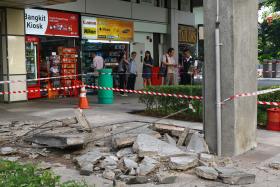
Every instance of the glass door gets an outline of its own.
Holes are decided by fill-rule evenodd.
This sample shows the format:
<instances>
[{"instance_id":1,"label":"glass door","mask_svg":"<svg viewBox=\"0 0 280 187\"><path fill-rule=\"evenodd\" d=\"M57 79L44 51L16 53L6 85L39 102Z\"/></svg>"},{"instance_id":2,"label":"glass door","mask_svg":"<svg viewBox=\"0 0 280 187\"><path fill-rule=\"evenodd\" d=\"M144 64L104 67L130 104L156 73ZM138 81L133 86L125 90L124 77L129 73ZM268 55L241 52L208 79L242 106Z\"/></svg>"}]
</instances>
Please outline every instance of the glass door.
<instances>
[{"instance_id":1,"label":"glass door","mask_svg":"<svg viewBox=\"0 0 280 187\"><path fill-rule=\"evenodd\" d=\"M38 47L37 43L33 42L26 42L26 62L27 78L28 80L31 79L37 79L38 77L38 58ZM28 83L29 87L31 85L37 85L38 81L28 81Z\"/></svg>"}]
</instances>

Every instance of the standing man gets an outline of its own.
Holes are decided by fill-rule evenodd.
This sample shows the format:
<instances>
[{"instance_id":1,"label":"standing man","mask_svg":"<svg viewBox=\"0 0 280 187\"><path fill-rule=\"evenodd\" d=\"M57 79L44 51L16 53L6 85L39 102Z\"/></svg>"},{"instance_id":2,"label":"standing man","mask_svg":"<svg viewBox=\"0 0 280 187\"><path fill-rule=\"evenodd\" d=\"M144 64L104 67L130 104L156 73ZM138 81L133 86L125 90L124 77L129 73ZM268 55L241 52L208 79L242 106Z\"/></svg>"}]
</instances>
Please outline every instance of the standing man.
<instances>
[{"instance_id":1,"label":"standing man","mask_svg":"<svg viewBox=\"0 0 280 187\"><path fill-rule=\"evenodd\" d=\"M162 66L165 66L166 68L166 75L164 80L164 84L167 85L174 85L175 73L175 69L177 66L174 56L175 55L175 51L174 48L169 48L166 54L162 56L162 61L161 59Z\"/></svg>"},{"instance_id":2,"label":"standing man","mask_svg":"<svg viewBox=\"0 0 280 187\"><path fill-rule=\"evenodd\" d=\"M189 49L185 49L183 52L183 57L182 62L183 70L181 78L181 84L184 85L191 84L193 79L195 69L194 71L194 61L192 57Z\"/></svg>"},{"instance_id":3,"label":"standing man","mask_svg":"<svg viewBox=\"0 0 280 187\"><path fill-rule=\"evenodd\" d=\"M95 51L94 53L93 51L92 56L93 59L92 68L94 68L94 72L95 71L102 69L103 69L104 65L104 59L100 56L97 55Z\"/></svg>"},{"instance_id":4,"label":"standing man","mask_svg":"<svg viewBox=\"0 0 280 187\"><path fill-rule=\"evenodd\" d=\"M129 61L128 69L129 77L128 75L128 80L127 89L129 90L133 90L135 89L135 85L137 74L137 62L135 61L137 54L134 50L131 54L131 57Z\"/></svg>"}]
</instances>

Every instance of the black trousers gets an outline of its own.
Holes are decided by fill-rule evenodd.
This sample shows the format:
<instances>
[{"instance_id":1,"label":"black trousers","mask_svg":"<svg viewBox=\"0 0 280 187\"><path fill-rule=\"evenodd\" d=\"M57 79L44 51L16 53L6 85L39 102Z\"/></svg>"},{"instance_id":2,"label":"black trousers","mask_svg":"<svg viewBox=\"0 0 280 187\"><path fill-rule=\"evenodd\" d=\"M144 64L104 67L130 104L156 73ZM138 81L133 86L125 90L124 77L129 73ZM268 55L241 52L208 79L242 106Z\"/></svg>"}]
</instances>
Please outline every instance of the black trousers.
<instances>
[{"instance_id":1,"label":"black trousers","mask_svg":"<svg viewBox=\"0 0 280 187\"><path fill-rule=\"evenodd\" d=\"M135 88L136 76L135 74L130 74L128 78L128 80L127 89L132 90L136 89Z\"/></svg>"},{"instance_id":2,"label":"black trousers","mask_svg":"<svg viewBox=\"0 0 280 187\"><path fill-rule=\"evenodd\" d=\"M126 74L123 72L122 71L119 75L119 88L121 89L125 89L126 78ZM120 92L120 94L124 94L124 92Z\"/></svg>"},{"instance_id":3,"label":"black trousers","mask_svg":"<svg viewBox=\"0 0 280 187\"><path fill-rule=\"evenodd\" d=\"M183 74L182 72L181 79L181 84L184 85L190 85L192 82L192 75L191 75L186 72L184 72Z\"/></svg>"}]
</instances>

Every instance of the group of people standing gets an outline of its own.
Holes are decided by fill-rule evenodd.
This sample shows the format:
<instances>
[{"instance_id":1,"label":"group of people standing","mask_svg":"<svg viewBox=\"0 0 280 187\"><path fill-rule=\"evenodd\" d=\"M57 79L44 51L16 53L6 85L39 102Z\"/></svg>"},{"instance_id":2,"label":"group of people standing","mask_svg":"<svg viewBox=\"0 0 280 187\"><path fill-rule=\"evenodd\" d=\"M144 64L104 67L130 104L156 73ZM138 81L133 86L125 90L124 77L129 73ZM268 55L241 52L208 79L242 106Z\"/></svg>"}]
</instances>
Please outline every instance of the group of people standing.
<instances>
[{"instance_id":1,"label":"group of people standing","mask_svg":"<svg viewBox=\"0 0 280 187\"><path fill-rule=\"evenodd\" d=\"M143 79L143 86L145 87L151 85L152 71L153 66L154 68L154 61L149 50L145 52L145 56L143 60L143 64L142 73L137 72L138 63L136 59L137 54L134 50L131 54L129 60L125 52L121 52L119 56L118 61L119 65L118 66L117 73L119 77L119 88L122 89L134 90L137 76L141 74ZM180 74L180 84L186 85L187 84L191 84L192 79L196 69L193 69L194 61L189 50L187 49L183 51L183 57L180 65L177 64L175 58L175 50L171 47L166 53L162 55L160 66L160 71L158 75L163 78L162 85L174 85L175 81L175 77L178 71ZM98 56L93 52L93 63L92 67L96 69L102 69L104 65L103 62L102 57ZM122 97L127 95L123 92L121 92Z\"/></svg>"},{"instance_id":2,"label":"group of people standing","mask_svg":"<svg viewBox=\"0 0 280 187\"><path fill-rule=\"evenodd\" d=\"M135 88L136 79L138 75L137 68L137 64L136 60L137 54L135 51L133 51L129 60L126 59L126 55L125 53L121 53L119 58L118 60L119 64L118 68L119 82L119 88L122 89L134 90ZM143 83L144 87L152 85L151 84L152 70L154 63L153 59L151 55L150 51L145 51L145 56L143 62L143 66L142 73ZM122 97L127 95L123 92L121 92Z\"/></svg>"}]
</instances>

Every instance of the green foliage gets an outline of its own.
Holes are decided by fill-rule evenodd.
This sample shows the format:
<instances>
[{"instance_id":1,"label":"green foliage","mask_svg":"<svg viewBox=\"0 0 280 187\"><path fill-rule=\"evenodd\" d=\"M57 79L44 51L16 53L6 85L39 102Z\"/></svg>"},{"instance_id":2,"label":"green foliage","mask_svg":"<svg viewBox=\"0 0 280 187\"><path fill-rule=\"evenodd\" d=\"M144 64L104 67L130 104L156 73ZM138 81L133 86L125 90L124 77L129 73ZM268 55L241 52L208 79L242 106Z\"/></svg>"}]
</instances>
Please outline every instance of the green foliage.
<instances>
[{"instance_id":1,"label":"green foliage","mask_svg":"<svg viewBox=\"0 0 280 187\"><path fill-rule=\"evenodd\" d=\"M188 107L190 102L192 104L195 110L195 113L194 111L190 109L183 113L183 115L184 116L180 115L181 117L185 117L193 121L202 121L202 102L197 100L181 99L180 99L173 97L154 96L146 95L141 95L139 99L140 103L144 103L146 106L146 112L150 113L154 113L160 115L167 115L171 113L176 112L180 110ZM144 90L147 91L154 92L167 93L190 95L201 96L202 94L202 86L196 85L198 86L163 86L149 87Z\"/></svg>"},{"instance_id":2,"label":"green foliage","mask_svg":"<svg viewBox=\"0 0 280 187\"><path fill-rule=\"evenodd\" d=\"M86 187L88 186L84 183L80 183L72 181L71 181L64 183L60 183L60 177L54 175L52 172L48 171L42 171L38 169L33 165L29 164L20 164L16 162L15 162L0 160L0 187Z\"/></svg>"},{"instance_id":3,"label":"green foliage","mask_svg":"<svg viewBox=\"0 0 280 187\"><path fill-rule=\"evenodd\" d=\"M264 4L267 6L272 6L275 12L278 11L280 11L280 1L278 0L265 0Z\"/></svg>"},{"instance_id":4,"label":"green foliage","mask_svg":"<svg viewBox=\"0 0 280 187\"><path fill-rule=\"evenodd\" d=\"M258 41L259 55L259 59L261 62L265 59L267 59L280 58L280 39L279 35L280 25L280 19L275 19L270 26L265 20L263 23L259 24L259 36Z\"/></svg>"},{"instance_id":5,"label":"green foliage","mask_svg":"<svg viewBox=\"0 0 280 187\"><path fill-rule=\"evenodd\" d=\"M187 119L193 121L202 121L203 111L202 101L195 100L181 99L173 97L154 96L146 95L141 95L139 98L140 103L144 103L146 106L146 112L150 114L163 115L167 115L174 112L178 111L181 109L188 107L190 101L193 105L196 111L189 110L183 113L183 116ZM186 95L201 96L202 94L202 86L159 86L154 87L149 87L144 90L147 91L165 93L182 94ZM258 96L258 100L261 101L276 102L280 102L280 91L277 92L261 95ZM258 124L266 124L267 113L266 110L272 106L268 106L258 105ZM280 88L275 86L273 87L269 87L259 88L262 90L273 88Z\"/></svg>"}]
</instances>

